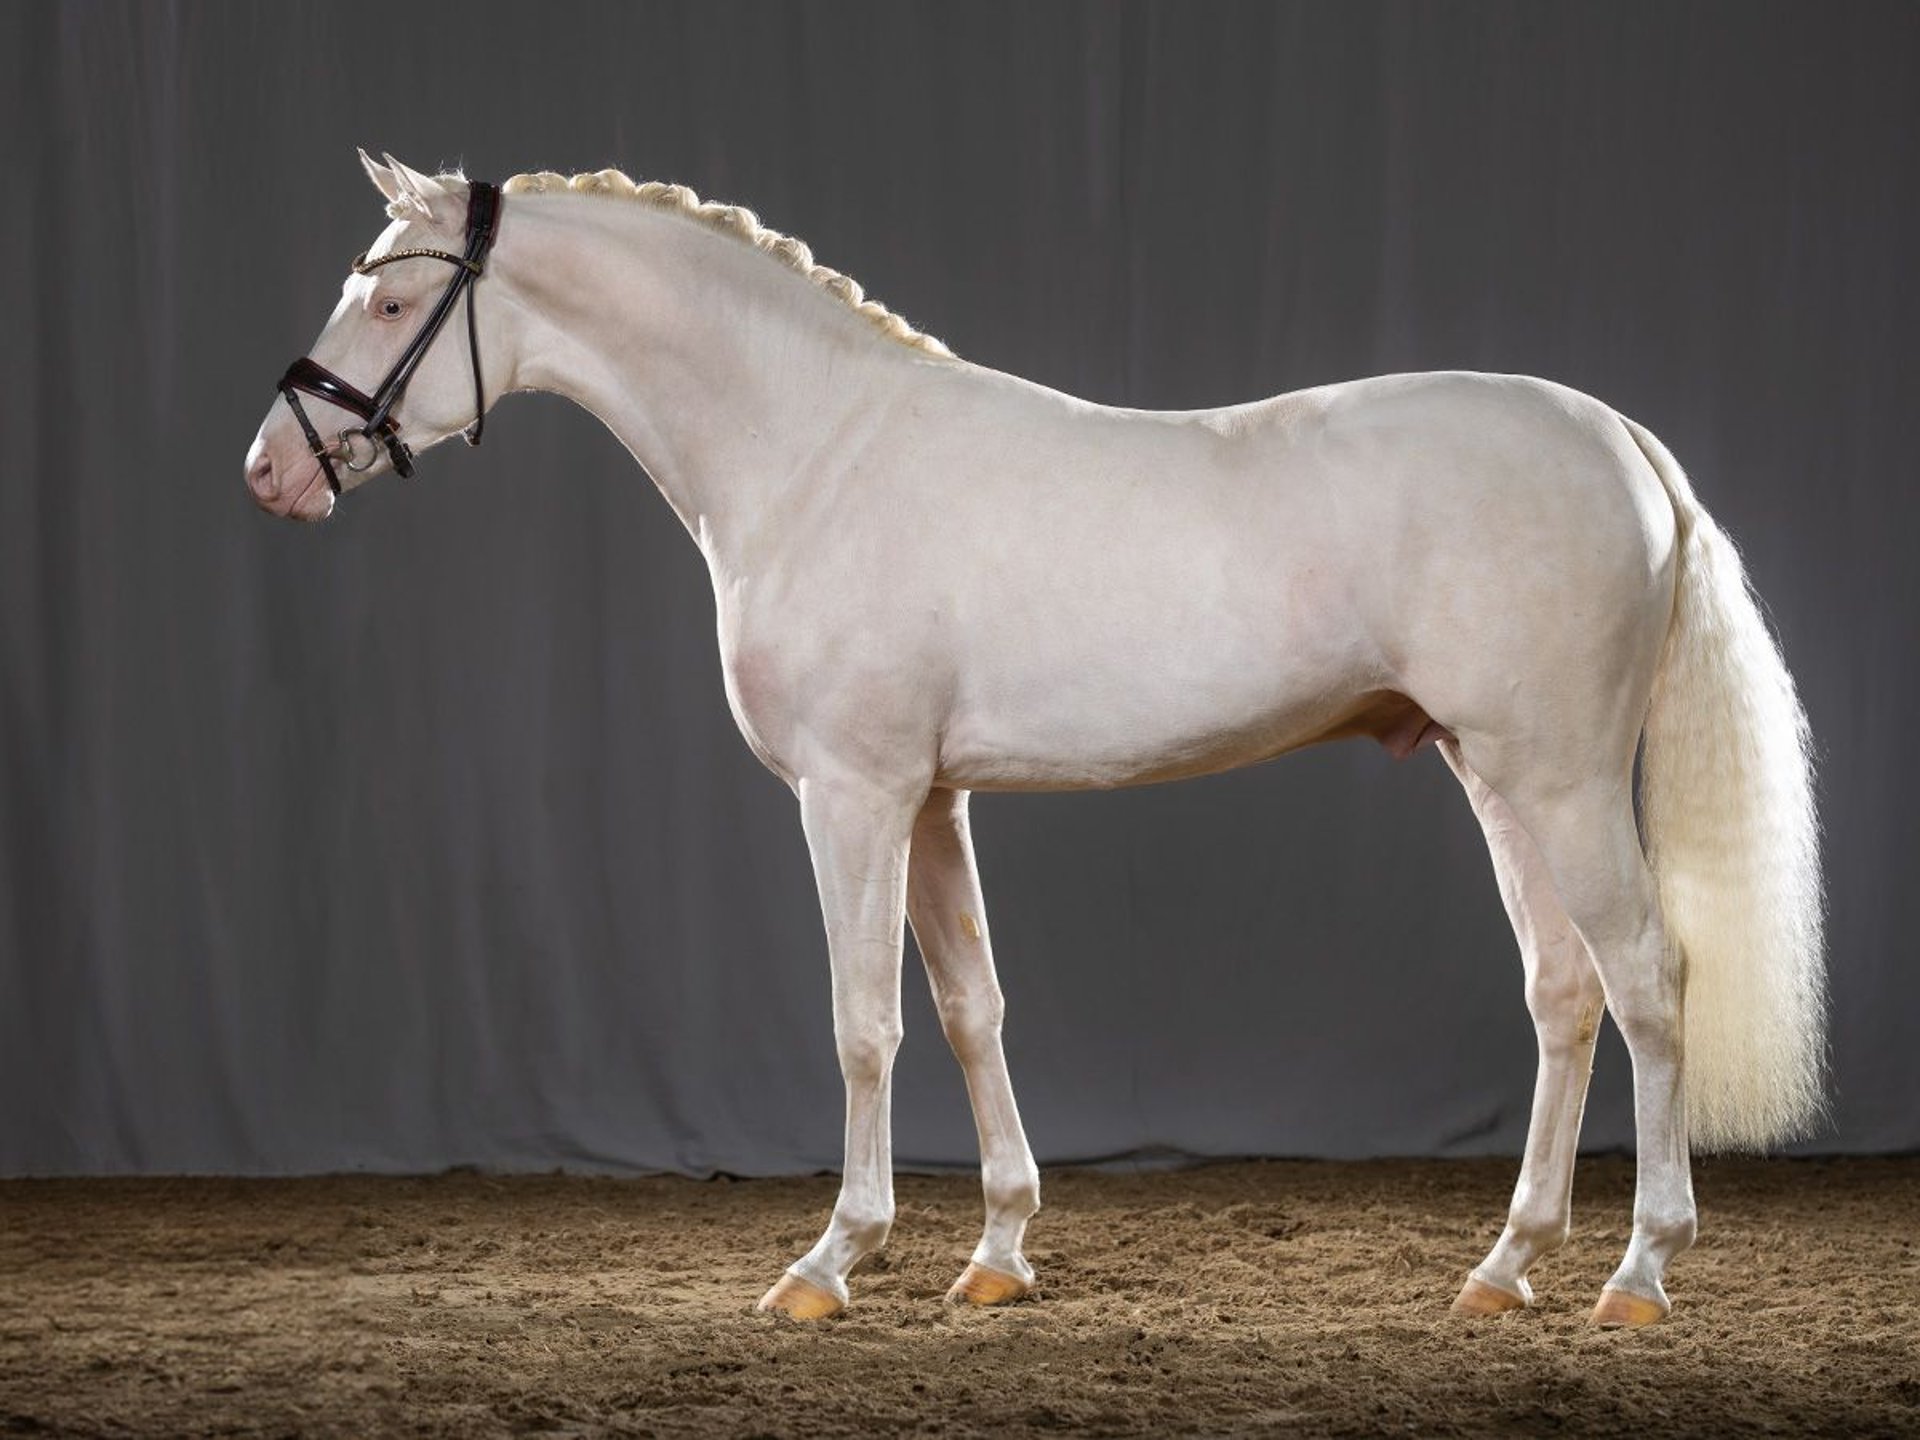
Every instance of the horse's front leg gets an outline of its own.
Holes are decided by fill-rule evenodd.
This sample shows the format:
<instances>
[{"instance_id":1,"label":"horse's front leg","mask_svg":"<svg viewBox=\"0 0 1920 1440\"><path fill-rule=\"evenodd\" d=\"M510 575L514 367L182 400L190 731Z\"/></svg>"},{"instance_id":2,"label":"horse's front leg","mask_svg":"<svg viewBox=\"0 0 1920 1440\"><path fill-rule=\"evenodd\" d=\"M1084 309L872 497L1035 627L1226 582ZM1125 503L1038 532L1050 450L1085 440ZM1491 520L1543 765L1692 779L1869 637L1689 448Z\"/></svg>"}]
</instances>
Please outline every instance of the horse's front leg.
<instances>
[{"instance_id":1,"label":"horse's front leg","mask_svg":"<svg viewBox=\"0 0 1920 1440\"><path fill-rule=\"evenodd\" d=\"M803 822L815 870L830 953L836 1043L846 1091L845 1155L842 1186L830 1223L821 1238L760 1300L759 1309L809 1319L834 1314L848 1303L847 1277L853 1266L884 1243L894 1216L890 1145L890 1074L902 1032L899 990L905 896L911 831L925 791L907 798L858 779L805 780L798 783Z\"/></svg>"},{"instance_id":2,"label":"horse's front leg","mask_svg":"<svg viewBox=\"0 0 1920 1440\"><path fill-rule=\"evenodd\" d=\"M994 966L968 820L968 792L937 789L927 798L913 829L907 908L926 966L945 1034L964 1074L978 1130L986 1211L985 1231L969 1265L947 1294L951 1301L998 1305L1028 1293L1035 1277L1021 1251L1026 1225L1039 1206L1039 1176L1020 1121L1000 1037L1004 1005Z\"/></svg>"}]
</instances>

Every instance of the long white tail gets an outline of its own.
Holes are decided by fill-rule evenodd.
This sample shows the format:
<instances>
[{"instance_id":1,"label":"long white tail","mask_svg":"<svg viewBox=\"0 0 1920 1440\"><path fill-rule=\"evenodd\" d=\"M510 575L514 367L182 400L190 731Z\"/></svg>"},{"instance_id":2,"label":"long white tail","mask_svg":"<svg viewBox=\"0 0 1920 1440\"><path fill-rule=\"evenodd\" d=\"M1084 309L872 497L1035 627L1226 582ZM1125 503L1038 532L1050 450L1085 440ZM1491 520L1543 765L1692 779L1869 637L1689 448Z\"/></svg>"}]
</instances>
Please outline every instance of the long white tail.
<instances>
[{"instance_id":1,"label":"long white tail","mask_svg":"<svg viewBox=\"0 0 1920 1440\"><path fill-rule=\"evenodd\" d=\"M1630 420L1625 422L1669 493L1679 525L1676 608L1652 694L1642 753L1641 822L1668 929L1685 962L1685 1075L1692 1143L1700 1149L1758 1149L1805 1132L1824 1110L1825 1006L1822 887L1808 724L1793 683L1731 542L1697 501L1682 469L1657 437Z\"/></svg>"}]
</instances>

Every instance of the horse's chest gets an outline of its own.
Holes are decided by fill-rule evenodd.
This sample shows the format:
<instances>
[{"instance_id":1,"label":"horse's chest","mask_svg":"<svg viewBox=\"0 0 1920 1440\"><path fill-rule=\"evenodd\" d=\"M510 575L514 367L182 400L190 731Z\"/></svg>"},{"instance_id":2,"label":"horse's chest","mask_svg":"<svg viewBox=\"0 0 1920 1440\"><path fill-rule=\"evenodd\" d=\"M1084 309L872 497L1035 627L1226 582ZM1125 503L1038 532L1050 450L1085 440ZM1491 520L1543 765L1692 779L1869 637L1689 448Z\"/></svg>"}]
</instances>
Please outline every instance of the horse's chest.
<instances>
[{"instance_id":1,"label":"horse's chest","mask_svg":"<svg viewBox=\"0 0 1920 1440\"><path fill-rule=\"evenodd\" d=\"M750 749L767 767L791 782L794 776L784 757L789 749L796 708L795 684L778 653L763 647L723 643L721 656L726 695L734 720Z\"/></svg>"},{"instance_id":2,"label":"horse's chest","mask_svg":"<svg viewBox=\"0 0 1920 1440\"><path fill-rule=\"evenodd\" d=\"M902 595L891 606L863 603L851 587L762 584L750 605L742 592L720 607L720 650L728 702L744 739L762 763L790 782L823 763L877 777L903 773L926 763L949 689L950 663L941 649L938 616Z\"/></svg>"}]
</instances>

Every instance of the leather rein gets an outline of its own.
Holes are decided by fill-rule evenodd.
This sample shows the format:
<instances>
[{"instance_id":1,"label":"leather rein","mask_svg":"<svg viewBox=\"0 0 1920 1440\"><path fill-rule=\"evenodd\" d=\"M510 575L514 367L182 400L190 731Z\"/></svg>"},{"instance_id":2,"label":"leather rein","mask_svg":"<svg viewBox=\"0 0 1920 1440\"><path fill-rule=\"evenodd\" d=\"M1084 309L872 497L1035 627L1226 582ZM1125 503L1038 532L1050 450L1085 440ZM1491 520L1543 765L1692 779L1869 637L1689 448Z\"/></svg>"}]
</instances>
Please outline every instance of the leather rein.
<instances>
[{"instance_id":1,"label":"leather rein","mask_svg":"<svg viewBox=\"0 0 1920 1440\"><path fill-rule=\"evenodd\" d=\"M337 457L355 474L369 469L378 458L378 446L384 444L396 472L405 478L413 475L413 455L401 437L393 413L414 373L462 295L466 294L469 347L475 391L475 420L462 432L469 445L479 445L484 427L485 404L472 293L496 234L500 205L499 187L487 182L470 183L464 255L433 249L404 249L370 260L364 253L353 261L352 271L363 276L396 261L419 258L438 259L454 266L454 273L410 343L371 395L367 395L311 358L302 356L288 368L277 387L294 413L334 495L342 490L333 462ZM298 398L301 391L358 415L363 424L338 431L339 453L323 441ZM363 438L373 445L363 462L355 463L354 438Z\"/></svg>"}]
</instances>

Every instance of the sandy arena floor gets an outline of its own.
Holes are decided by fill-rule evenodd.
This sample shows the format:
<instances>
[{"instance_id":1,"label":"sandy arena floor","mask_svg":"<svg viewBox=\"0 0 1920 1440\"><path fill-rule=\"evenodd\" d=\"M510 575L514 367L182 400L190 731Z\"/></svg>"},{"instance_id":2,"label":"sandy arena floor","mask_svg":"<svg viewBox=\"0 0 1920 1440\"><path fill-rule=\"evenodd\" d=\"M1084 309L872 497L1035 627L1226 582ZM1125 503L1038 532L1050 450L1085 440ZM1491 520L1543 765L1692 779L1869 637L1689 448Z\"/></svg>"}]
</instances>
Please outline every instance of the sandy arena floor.
<instances>
[{"instance_id":1,"label":"sandy arena floor","mask_svg":"<svg viewBox=\"0 0 1920 1440\"><path fill-rule=\"evenodd\" d=\"M1597 1332L1584 1318L1625 1242L1632 1182L1624 1161L1583 1164L1572 1245L1537 1268L1538 1309L1489 1321L1457 1322L1445 1312L1457 1283L1496 1233L1514 1168L1508 1162L1256 1163L1140 1175L1050 1172L1028 1252L1041 1273L1041 1297L1000 1311L952 1310L940 1298L976 1239L979 1195L971 1178L903 1178L889 1254L855 1280L855 1307L837 1320L802 1324L754 1315L752 1302L817 1232L836 1189L833 1179L733 1182L456 1175L423 1179L0 1182L0 1435L995 1435L1067 1430L1104 1435L1303 1433L1920 1434L1920 1161L1710 1162L1698 1167L1703 1237L1675 1269L1673 1319L1646 1332Z\"/></svg>"}]
</instances>

